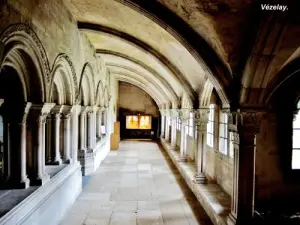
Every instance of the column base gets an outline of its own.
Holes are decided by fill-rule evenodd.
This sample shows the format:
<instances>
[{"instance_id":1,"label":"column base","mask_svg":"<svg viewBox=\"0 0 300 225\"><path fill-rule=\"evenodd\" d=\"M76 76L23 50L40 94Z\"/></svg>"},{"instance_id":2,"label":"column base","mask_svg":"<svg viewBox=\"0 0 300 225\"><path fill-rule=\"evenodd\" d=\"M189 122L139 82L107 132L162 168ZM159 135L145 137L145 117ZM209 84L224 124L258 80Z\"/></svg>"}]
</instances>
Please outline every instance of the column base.
<instances>
[{"instance_id":1,"label":"column base","mask_svg":"<svg viewBox=\"0 0 300 225\"><path fill-rule=\"evenodd\" d=\"M62 164L62 160L61 159L57 159L53 161L52 164L53 165L61 165Z\"/></svg>"},{"instance_id":2,"label":"column base","mask_svg":"<svg viewBox=\"0 0 300 225\"><path fill-rule=\"evenodd\" d=\"M37 177L30 180L30 185L33 186L41 186L48 182L50 179L50 178L49 174L44 174L42 175Z\"/></svg>"},{"instance_id":3,"label":"column base","mask_svg":"<svg viewBox=\"0 0 300 225\"><path fill-rule=\"evenodd\" d=\"M227 225L236 225L237 220L236 219L231 213L230 213L227 218Z\"/></svg>"},{"instance_id":4,"label":"column base","mask_svg":"<svg viewBox=\"0 0 300 225\"><path fill-rule=\"evenodd\" d=\"M2 187L2 189L27 189L29 187L30 181L27 177L26 178L19 180L21 179L14 179L10 178L6 180Z\"/></svg>"},{"instance_id":5,"label":"column base","mask_svg":"<svg viewBox=\"0 0 300 225\"><path fill-rule=\"evenodd\" d=\"M193 182L197 184L203 184L207 183L207 179L205 175L202 173L198 174L197 173L194 177L194 178Z\"/></svg>"},{"instance_id":6,"label":"column base","mask_svg":"<svg viewBox=\"0 0 300 225\"><path fill-rule=\"evenodd\" d=\"M64 163L69 164L71 164L72 163L72 159L64 159Z\"/></svg>"},{"instance_id":7,"label":"column base","mask_svg":"<svg viewBox=\"0 0 300 225\"><path fill-rule=\"evenodd\" d=\"M180 156L177 161L180 162L187 162L188 160L189 159L185 156Z\"/></svg>"}]
</instances>

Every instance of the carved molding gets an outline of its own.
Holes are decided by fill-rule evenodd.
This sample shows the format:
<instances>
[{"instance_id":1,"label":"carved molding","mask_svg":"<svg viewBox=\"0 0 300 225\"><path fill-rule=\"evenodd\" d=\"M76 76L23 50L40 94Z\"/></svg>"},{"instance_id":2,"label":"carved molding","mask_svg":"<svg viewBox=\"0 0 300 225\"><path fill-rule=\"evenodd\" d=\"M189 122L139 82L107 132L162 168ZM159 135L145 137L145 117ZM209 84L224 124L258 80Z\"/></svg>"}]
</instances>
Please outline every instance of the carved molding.
<instances>
[{"instance_id":1,"label":"carved molding","mask_svg":"<svg viewBox=\"0 0 300 225\"><path fill-rule=\"evenodd\" d=\"M228 115L228 121L229 125L233 125L238 127L237 128L247 129L252 132L255 133L259 133L262 120L265 114L265 112L251 111L242 111L238 110L235 112L230 112Z\"/></svg>"},{"instance_id":2,"label":"carved molding","mask_svg":"<svg viewBox=\"0 0 300 225\"><path fill-rule=\"evenodd\" d=\"M53 80L54 73L53 75L53 73L57 63L55 62L59 62L60 59L64 59L67 63L71 71L71 74L74 85L75 102L78 99L79 93L78 81L77 80L76 71L73 63L71 59L67 54L63 53L60 53L56 58L54 62L54 64L51 71L51 80Z\"/></svg>"},{"instance_id":3,"label":"carved molding","mask_svg":"<svg viewBox=\"0 0 300 225\"><path fill-rule=\"evenodd\" d=\"M46 52L42 44L42 43L33 29L26 24L18 23L20 24L14 24L8 27L2 34L0 38L0 42L1 41L5 43L9 40L9 38L15 34L22 32L26 33L34 43L38 49L34 49L34 53L35 52L39 53L38 60L40 60L41 61L42 71L48 84L49 84L51 79L51 75L50 68ZM31 48L35 46L27 46Z\"/></svg>"}]
</instances>

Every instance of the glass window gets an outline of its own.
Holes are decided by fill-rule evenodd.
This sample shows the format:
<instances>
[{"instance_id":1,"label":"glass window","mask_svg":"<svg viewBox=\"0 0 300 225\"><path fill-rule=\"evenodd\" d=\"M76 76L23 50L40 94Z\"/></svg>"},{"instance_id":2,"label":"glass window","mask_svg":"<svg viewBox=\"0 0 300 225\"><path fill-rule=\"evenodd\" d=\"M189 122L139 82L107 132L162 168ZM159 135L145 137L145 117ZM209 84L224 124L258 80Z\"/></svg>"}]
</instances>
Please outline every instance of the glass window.
<instances>
[{"instance_id":1,"label":"glass window","mask_svg":"<svg viewBox=\"0 0 300 225\"><path fill-rule=\"evenodd\" d=\"M228 153L228 118L227 114L220 111L219 122L219 151L227 155Z\"/></svg>"},{"instance_id":2,"label":"glass window","mask_svg":"<svg viewBox=\"0 0 300 225\"><path fill-rule=\"evenodd\" d=\"M210 109L209 114L209 118L207 126L207 143L210 147L214 147L214 106L212 103L209 108Z\"/></svg>"},{"instance_id":3,"label":"glass window","mask_svg":"<svg viewBox=\"0 0 300 225\"><path fill-rule=\"evenodd\" d=\"M300 169L300 110L297 115L295 117L293 123L293 141L292 162L292 169Z\"/></svg>"}]
</instances>

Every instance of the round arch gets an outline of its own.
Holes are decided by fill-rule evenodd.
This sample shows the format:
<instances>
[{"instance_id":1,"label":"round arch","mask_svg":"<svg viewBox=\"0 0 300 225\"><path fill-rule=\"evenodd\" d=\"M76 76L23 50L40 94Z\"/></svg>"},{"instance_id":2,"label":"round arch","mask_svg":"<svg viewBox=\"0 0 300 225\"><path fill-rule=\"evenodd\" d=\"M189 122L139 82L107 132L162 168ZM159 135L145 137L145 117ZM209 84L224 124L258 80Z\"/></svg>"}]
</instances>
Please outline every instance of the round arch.
<instances>
[{"instance_id":1,"label":"round arch","mask_svg":"<svg viewBox=\"0 0 300 225\"><path fill-rule=\"evenodd\" d=\"M25 97L25 101L29 101L35 103L41 103L46 101L47 97L47 82L49 81L50 73L49 65L47 57L44 49L42 44L39 39L35 33L28 25L24 24L14 24L9 27L4 31L0 37L0 41L4 43L4 49L3 60L1 64L1 68L5 67L7 68L9 67L14 69L18 75L21 81L23 88L23 92Z\"/></svg>"},{"instance_id":2,"label":"round arch","mask_svg":"<svg viewBox=\"0 0 300 225\"><path fill-rule=\"evenodd\" d=\"M64 104L73 105L75 102L76 98L78 95L78 91L77 80L75 70L73 64L70 59L67 55L63 53L58 55L55 60L53 66L51 73L51 78L49 92L48 97L49 95L49 101L51 101L51 97L53 90L53 86L56 85L58 89L58 91L60 95L61 103L59 104Z\"/></svg>"},{"instance_id":3,"label":"round arch","mask_svg":"<svg viewBox=\"0 0 300 225\"><path fill-rule=\"evenodd\" d=\"M83 97L83 104L86 105L94 105L95 103L95 88L94 73L92 67L90 63L85 63L82 70L80 78L79 90L79 94L77 100L78 101L80 102L81 101L80 96Z\"/></svg>"}]
</instances>

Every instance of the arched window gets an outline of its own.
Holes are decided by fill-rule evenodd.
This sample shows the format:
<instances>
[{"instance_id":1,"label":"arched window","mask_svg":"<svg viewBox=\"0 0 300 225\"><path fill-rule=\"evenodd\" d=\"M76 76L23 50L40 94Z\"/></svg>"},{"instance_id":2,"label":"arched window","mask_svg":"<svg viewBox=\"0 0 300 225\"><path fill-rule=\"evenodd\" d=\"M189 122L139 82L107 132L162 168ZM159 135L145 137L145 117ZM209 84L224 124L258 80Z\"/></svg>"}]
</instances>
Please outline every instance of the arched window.
<instances>
[{"instance_id":1,"label":"arched window","mask_svg":"<svg viewBox=\"0 0 300 225\"><path fill-rule=\"evenodd\" d=\"M294 116L293 127L293 143L292 160L292 169L300 169L300 100L299 100L297 105L298 113Z\"/></svg>"},{"instance_id":2,"label":"arched window","mask_svg":"<svg viewBox=\"0 0 300 225\"><path fill-rule=\"evenodd\" d=\"M227 155L228 155L228 118L227 114L220 111L219 118L219 151L224 154Z\"/></svg>"}]
</instances>

